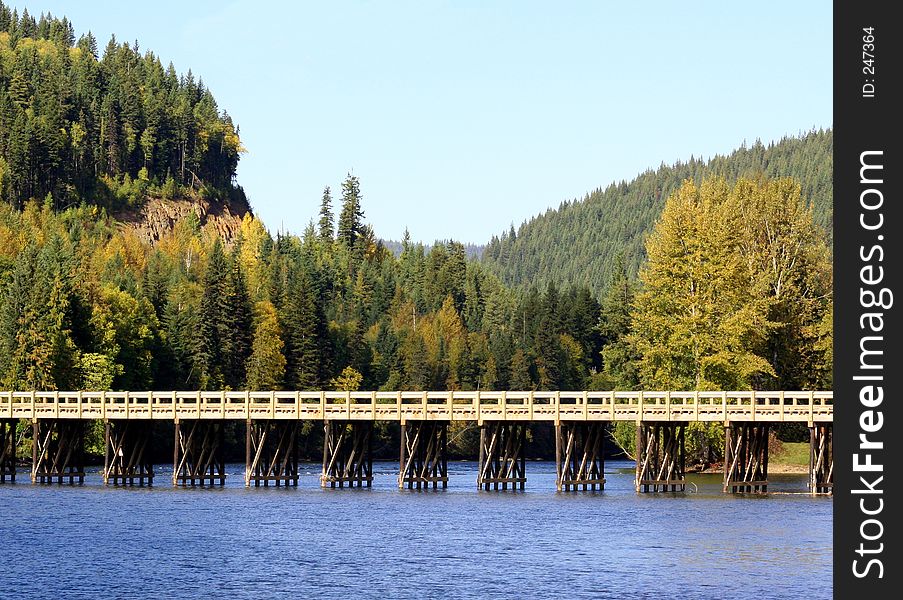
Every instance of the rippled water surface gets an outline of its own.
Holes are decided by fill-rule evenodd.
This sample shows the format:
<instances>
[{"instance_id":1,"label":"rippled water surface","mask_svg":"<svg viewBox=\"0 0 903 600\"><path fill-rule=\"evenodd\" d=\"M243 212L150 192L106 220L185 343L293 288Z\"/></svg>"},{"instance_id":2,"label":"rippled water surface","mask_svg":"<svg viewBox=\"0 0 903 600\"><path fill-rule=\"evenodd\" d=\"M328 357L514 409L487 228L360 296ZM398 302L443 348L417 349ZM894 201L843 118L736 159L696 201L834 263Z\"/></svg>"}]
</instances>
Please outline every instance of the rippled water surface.
<instances>
[{"instance_id":1,"label":"rippled water surface","mask_svg":"<svg viewBox=\"0 0 903 600\"><path fill-rule=\"evenodd\" d=\"M82 486L32 486L23 472L18 483L0 485L0 597L47 598L256 598L278 596L334 598L356 597L653 598L827 598L831 597L832 500L799 494L805 490L805 476L772 476L768 497L738 497L722 494L718 475L694 475L686 494L635 494L631 462L607 462L605 492L555 493L554 463L528 463L526 492L477 492L475 463L450 463L450 489L434 492L398 491L395 481L397 463L376 463L373 489L319 489L319 465L305 464L299 488L244 488L243 465L230 465L226 488L173 489L168 485L171 471L157 467L157 485L149 488L104 488L96 469Z\"/></svg>"}]
</instances>

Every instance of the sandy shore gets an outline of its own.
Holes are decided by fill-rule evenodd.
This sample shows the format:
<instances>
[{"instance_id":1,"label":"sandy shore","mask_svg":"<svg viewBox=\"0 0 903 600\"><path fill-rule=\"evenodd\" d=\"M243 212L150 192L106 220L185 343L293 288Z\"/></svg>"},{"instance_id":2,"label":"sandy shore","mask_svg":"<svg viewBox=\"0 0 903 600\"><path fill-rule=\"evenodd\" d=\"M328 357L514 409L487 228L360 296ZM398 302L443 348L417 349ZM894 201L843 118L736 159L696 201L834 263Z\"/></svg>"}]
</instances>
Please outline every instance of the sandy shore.
<instances>
[{"instance_id":1,"label":"sandy shore","mask_svg":"<svg viewBox=\"0 0 903 600\"><path fill-rule=\"evenodd\" d=\"M802 465L792 464L768 463L768 474L808 474L808 465ZM722 463L717 465L713 465L703 470L694 470L688 469L688 472L694 472L708 474L723 474L724 470Z\"/></svg>"}]
</instances>

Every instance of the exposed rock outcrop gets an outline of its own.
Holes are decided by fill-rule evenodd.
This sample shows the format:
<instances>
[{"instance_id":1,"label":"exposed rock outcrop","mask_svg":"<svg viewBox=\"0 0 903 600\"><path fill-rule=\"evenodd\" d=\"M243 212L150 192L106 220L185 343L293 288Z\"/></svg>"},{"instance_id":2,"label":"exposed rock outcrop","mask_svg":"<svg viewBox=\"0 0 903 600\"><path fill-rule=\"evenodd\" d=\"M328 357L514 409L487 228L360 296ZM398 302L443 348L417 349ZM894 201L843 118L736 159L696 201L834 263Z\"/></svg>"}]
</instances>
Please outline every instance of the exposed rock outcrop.
<instances>
[{"instance_id":1,"label":"exposed rock outcrop","mask_svg":"<svg viewBox=\"0 0 903 600\"><path fill-rule=\"evenodd\" d=\"M128 209L116 212L112 215L125 226L134 230L143 241L153 244L173 229L177 223L192 213L196 214L202 227L212 228L227 244L237 235L244 215L250 212L250 208L246 203L190 198L165 199L157 197L149 197L140 208Z\"/></svg>"}]
</instances>

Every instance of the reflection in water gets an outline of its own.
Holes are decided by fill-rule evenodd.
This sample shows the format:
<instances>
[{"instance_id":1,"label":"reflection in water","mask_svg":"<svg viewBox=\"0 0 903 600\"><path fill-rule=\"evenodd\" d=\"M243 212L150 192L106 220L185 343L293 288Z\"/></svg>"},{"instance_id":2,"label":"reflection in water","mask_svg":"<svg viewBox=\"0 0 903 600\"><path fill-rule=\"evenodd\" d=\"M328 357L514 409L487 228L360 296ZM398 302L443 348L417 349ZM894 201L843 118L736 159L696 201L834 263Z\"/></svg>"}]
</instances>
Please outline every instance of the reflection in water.
<instances>
[{"instance_id":1,"label":"reflection in water","mask_svg":"<svg viewBox=\"0 0 903 600\"><path fill-rule=\"evenodd\" d=\"M174 489L169 486L171 469L157 466L157 485L150 488L104 488L95 469L84 486L33 486L24 482L0 485L4 517L0 522L0 595L11 589L30 597L266 597L289 593L305 597L542 597L645 598L660 594L680 598L827 598L831 596L832 500L805 495L805 475L772 476L767 497L722 495L719 474L689 475L699 493L640 495L634 493L632 463L608 461L605 492L555 493L554 463L528 462L526 492L477 492L474 462L451 463L448 491L399 491L395 486L397 463L376 463L373 490L321 490L318 486L319 464L302 465L300 488L244 489L242 465L230 465L225 489Z\"/></svg>"}]
</instances>

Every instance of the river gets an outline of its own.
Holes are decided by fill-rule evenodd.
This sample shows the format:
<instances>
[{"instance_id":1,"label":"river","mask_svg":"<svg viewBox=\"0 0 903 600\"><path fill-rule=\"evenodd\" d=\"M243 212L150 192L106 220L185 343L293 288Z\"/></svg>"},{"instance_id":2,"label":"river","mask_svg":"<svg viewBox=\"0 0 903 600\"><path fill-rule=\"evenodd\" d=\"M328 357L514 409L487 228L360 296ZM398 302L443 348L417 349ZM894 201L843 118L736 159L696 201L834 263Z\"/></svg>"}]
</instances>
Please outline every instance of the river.
<instances>
[{"instance_id":1,"label":"river","mask_svg":"<svg viewBox=\"0 0 903 600\"><path fill-rule=\"evenodd\" d=\"M633 462L608 461L605 492L555 493L554 462L528 462L526 492L488 492L475 489L476 463L450 462L447 491L398 491L395 481L397 462L376 462L373 489L319 489L319 465L303 464L299 488L244 488L242 464L230 465L225 488L170 488L171 468L157 466L157 484L150 488L104 487L95 468L81 486L34 486L20 470L18 483L0 485L0 598L231 598L294 597L305 598L662 598L719 599L744 597L764 599L831 598L832 586L832 499L805 495L805 475L772 475L767 497L723 495L719 475L690 475L687 494L635 494L633 487Z\"/></svg>"}]
</instances>

